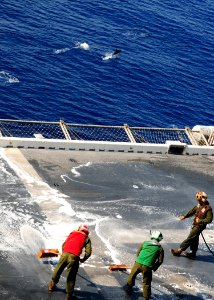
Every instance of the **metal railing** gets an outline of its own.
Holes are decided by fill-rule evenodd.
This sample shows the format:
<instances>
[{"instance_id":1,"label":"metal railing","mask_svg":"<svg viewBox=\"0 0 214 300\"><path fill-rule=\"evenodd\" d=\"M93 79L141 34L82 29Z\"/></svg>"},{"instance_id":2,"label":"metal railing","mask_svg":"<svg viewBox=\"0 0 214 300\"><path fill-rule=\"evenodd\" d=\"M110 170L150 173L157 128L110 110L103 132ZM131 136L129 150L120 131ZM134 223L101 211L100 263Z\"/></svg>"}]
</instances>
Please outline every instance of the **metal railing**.
<instances>
[{"instance_id":1,"label":"metal railing","mask_svg":"<svg viewBox=\"0 0 214 300\"><path fill-rule=\"evenodd\" d=\"M199 137L195 138L195 133L189 128L182 129L176 128L160 128L138 127L129 127L126 123L122 126L89 125L67 123L61 120L58 122L30 121L26 120L18 120L0 119L0 137L36 138L40 137L46 139L69 140L96 141L115 142L145 143L162 144L169 140L172 141L179 141L188 145L209 145L208 141L201 132ZM213 136L209 138L210 145L213 145Z\"/></svg>"}]
</instances>

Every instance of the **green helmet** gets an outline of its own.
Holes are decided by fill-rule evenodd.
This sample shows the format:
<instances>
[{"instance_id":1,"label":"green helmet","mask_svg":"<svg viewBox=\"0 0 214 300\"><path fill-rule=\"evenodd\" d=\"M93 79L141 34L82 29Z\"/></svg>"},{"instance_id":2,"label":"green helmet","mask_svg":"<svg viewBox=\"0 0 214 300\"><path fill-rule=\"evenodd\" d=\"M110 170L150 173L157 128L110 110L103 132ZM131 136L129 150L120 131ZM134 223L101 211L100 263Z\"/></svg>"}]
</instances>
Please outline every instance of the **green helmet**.
<instances>
[{"instance_id":1,"label":"green helmet","mask_svg":"<svg viewBox=\"0 0 214 300\"><path fill-rule=\"evenodd\" d=\"M161 232L159 231L154 231L151 235L151 239L154 239L158 241L159 243L163 238L163 236Z\"/></svg>"}]
</instances>

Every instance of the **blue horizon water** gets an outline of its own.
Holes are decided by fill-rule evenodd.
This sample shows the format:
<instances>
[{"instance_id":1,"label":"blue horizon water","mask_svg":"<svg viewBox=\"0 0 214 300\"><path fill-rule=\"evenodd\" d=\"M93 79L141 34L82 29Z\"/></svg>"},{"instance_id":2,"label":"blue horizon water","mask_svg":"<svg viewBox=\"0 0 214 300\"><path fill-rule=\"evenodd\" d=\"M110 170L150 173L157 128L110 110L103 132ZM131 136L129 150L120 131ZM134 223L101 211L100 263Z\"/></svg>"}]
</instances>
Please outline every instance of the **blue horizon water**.
<instances>
[{"instance_id":1,"label":"blue horizon water","mask_svg":"<svg viewBox=\"0 0 214 300\"><path fill-rule=\"evenodd\" d=\"M114 125L122 125L126 123L132 126L165 127L192 127L197 124L206 125L214 125L214 107L213 103L214 87L214 75L213 71L214 59L214 40L213 25L214 3L209 0L199 2L195 0L187 1L148 1L142 2L137 0L120 2L115 0L98 2L85 0L76 2L65 0L40 0L36 2L25 0L12 1L2 0L0 4L0 35L1 39L0 54L0 83L1 119L15 119L57 121L61 119L71 123ZM118 56L108 59L116 48L123 50Z\"/></svg>"}]
</instances>

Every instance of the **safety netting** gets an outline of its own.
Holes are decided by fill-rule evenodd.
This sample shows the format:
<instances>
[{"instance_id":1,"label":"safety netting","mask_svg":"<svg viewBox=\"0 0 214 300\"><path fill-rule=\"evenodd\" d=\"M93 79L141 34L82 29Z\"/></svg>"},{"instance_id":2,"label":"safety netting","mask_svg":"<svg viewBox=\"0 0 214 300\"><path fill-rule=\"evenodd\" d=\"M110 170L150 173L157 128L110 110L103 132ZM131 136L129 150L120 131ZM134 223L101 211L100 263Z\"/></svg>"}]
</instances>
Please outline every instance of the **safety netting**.
<instances>
[{"instance_id":1,"label":"safety netting","mask_svg":"<svg viewBox=\"0 0 214 300\"><path fill-rule=\"evenodd\" d=\"M72 139L76 140L95 141L120 142L130 142L130 141L123 126L106 126L86 125L77 125L67 124L66 127L68 131L71 138Z\"/></svg>"},{"instance_id":2,"label":"safety netting","mask_svg":"<svg viewBox=\"0 0 214 300\"><path fill-rule=\"evenodd\" d=\"M179 141L188 145L193 144L192 136L189 134L187 129L169 128L158 128L136 127L130 127L126 124L121 126L88 125L65 123L64 121L54 122L15 120L8 120L0 119L0 137L7 137L30 138L60 139L77 140L91 141L116 142L152 143L163 144L167 141Z\"/></svg>"},{"instance_id":3,"label":"safety netting","mask_svg":"<svg viewBox=\"0 0 214 300\"><path fill-rule=\"evenodd\" d=\"M185 143L189 145L192 144L189 138L185 129L170 129L166 128L164 129L156 128L131 128L131 131L134 138L137 143L146 143L163 144L167 142L165 141L180 141L181 143Z\"/></svg>"},{"instance_id":4,"label":"safety netting","mask_svg":"<svg viewBox=\"0 0 214 300\"><path fill-rule=\"evenodd\" d=\"M48 123L50 122L18 121L14 121L0 120L0 132L2 137L8 137L29 138L34 138L37 136L35 135L40 135L44 138L49 139L65 139L65 135L64 135L59 123L60 122L54 122Z\"/></svg>"}]
</instances>

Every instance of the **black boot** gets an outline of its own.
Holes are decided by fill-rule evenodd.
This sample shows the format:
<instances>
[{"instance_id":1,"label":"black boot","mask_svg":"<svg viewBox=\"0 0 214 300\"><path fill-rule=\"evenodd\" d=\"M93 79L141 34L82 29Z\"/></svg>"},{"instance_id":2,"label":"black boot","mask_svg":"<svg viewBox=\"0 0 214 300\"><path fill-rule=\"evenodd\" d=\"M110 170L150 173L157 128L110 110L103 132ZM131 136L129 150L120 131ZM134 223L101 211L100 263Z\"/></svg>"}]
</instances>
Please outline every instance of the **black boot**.
<instances>
[{"instance_id":1,"label":"black boot","mask_svg":"<svg viewBox=\"0 0 214 300\"><path fill-rule=\"evenodd\" d=\"M131 295L133 290L132 291L132 286L128 284L124 285L126 286L123 286L124 291L129 295Z\"/></svg>"}]
</instances>

